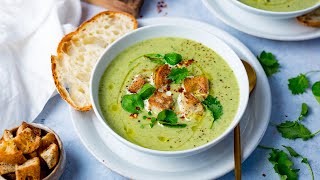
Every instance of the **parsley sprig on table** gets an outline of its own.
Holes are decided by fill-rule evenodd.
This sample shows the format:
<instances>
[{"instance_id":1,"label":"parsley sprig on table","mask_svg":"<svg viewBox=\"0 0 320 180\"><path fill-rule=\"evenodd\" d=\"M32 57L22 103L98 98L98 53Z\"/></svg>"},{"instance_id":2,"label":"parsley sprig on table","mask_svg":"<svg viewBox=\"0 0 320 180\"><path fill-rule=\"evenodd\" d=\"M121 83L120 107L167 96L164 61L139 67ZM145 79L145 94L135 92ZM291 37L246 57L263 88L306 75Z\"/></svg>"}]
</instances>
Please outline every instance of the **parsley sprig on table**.
<instances>
[{"instance_id":1,"label":"parsley sprig on table","mask_svg":"<svg viewBox=\"0 0 320 180\"><path fill-rule=\"evenodd\" d=\"M291 91L293 95L296 95L305 93L308 88L310 88L310 82L308 78L307 77L308 74L313 73L320 72L320 71L310 71L304 74L300 74L297 76L289 79L288 82L288 87L290 91ZM320 81L313 83L311 90L316 100L320 103Z\"/></svg>"},{"instance_id":2,"label":"parsley sprig on table","mask_svg":"<svg viewBox=\"0 0 320 180\"><path fill-rule=\"evenodd\" d=\"M277 149L269 147L259 145L259 148L272 150L271 151L268 159L273 165L273 168L278 175L279 175L281 179L288 180L296 180L298 177L298 171L301 169L295 169L293 168L294 164L290 158L289 160L289 155L285 152L282 150Z\"/></svg>"},{"instance_id":3,"label":"parsley sprig on table","mask_svg":"<svg viewBox=\"0 0 320 180\"><path fill-rule=\"evenodd\" d=\"M307 116L308 112L308 108L307 104L303 103L301 107L301 111L300 115L298 119L294 121L287 121L283 123L276 125L277 130L281 133L282 137L289 139L296 139L300 138L304 140L307 140L313 137L317 134L320 133L320 131L318 131L315 133L311 133L311 131L300 122L302 120Z\"/></svg>"},{"instance_id":4,"label":"parsley sprig on table","mask_svg":"<svg viewBox=\"0 0 320 180\"><path fill-rule=\"evenodd\" d=\"M285 151L270 147L259 145L258 147L262 149L272 150L271 151L268 159L273 165L273 167L275 171L281 178L281 179L288 180L294 180L298 179L298 173L300 169L294 169L294 164L287 153ZM314 174L311 166L307 158L299 154L291 147L282 145L289 153L291 157L300 158L302 158L301 164L302 163L306 164L312 177L312 180L314 180Z\"/></svg>"},{"instance_id":5,"label":"parsley sprig on table","mask_svg":"<svg viewBox=\"0 0 320 180\"><path fill-rule=\"evenodd\" d=\"M286 148L289 153L292 157L298 158L302 158L301 163L302 163L306 164L310 173L312 177L312 180L314 180L314 174L311 166L307 158L302 156L303 155L298 154L292 147L288 146L281 145L285 148Z\"/></svg>"},{"instance_id":6,"label":"parsley sprig on table","mask_svg":"<svg viewBox=\"0 0 320 180\"><path fill-rule=\"evenodd\" d=\"M265 72L268 77L278 72L279 72L280 65L278 61L272 53L263 51L260 55L260 56L257 57Z\"/></svg>"}]
</instances>

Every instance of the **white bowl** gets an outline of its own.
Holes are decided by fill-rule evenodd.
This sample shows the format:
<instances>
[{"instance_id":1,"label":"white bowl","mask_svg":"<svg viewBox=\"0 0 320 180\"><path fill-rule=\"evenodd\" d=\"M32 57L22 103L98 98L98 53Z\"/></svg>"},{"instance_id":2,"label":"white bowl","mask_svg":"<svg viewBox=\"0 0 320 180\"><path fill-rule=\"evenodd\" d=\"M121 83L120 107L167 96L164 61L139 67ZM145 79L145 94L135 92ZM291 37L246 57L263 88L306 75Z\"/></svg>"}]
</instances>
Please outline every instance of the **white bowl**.
<instances>
[{"instance_id":1,"label":"white bowl","mask_svg":"<svg viewBox=\"0 0 320 180\"><path fill-rule=\"evenodd\" d=\"M301 10L288 12L277 12L265 10L260 9L252 7L243 3L238 0L231 0L231 2L240 8L250 13L261 16L269 18L278 19L287 19L292 18L305 14L314 10L320 7L320 2L316 4L313 6Z\"/></svg>"},{"instance_id":2,"label":"white bowl","mask_svg":"<svg viewBox=\"0 0 320 180\"><path fill-rule=\"evenodd\" d=\"M117 139L129 147L142 152L153 155L171 157L186 156L195 154L205 150L215 145L229 134L239 122L246 108L249 94L249 86L246 72L242 63L234 51L223 42L215 36L207 32L195 28L173 25L157 25L153 26L149 26L138 29L124 36L116 41L106 49L98 61L93 71L90 82L90 91L91 101L93 105L94 112L103 126L103 129L114 136ZM109 127L102 114L99 103L98 92L100 80L108 65L117 55L130 46L147 39L156 38L159 37L178 37L193 40L201 43L212 49L226 61L233 71L237 79L240 91L240 97L238 109L234 119L226 131L217 138L204 145L192 149L177 151L163 151L148 149L130 142L120 136Z\"/></svg>"}]
</instances>

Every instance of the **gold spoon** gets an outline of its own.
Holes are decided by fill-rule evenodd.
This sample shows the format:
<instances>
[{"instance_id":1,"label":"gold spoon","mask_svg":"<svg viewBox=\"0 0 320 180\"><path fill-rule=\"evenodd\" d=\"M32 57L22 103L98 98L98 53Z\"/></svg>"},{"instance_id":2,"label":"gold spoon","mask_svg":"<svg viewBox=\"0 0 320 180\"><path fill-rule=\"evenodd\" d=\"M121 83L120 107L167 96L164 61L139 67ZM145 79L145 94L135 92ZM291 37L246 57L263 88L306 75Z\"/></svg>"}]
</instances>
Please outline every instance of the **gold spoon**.
<instances>
[{"instance_id":1,"label":"gold spoon","mask_svg":"<svg viewBox=\"0 0 320 180\"><path fill-rule=\"evenodd\" d=\"M235 171L235 179L237 180L241 180L241 153L241 147L240 128L240 123L235 127L234 132L234 153ZM248 63L246 61L242 60L242 62L246 70L249 81L249 89L250 93L251 93L256 85L256 75L255 71L252 66Z\"/></svg>"}]
</instances>

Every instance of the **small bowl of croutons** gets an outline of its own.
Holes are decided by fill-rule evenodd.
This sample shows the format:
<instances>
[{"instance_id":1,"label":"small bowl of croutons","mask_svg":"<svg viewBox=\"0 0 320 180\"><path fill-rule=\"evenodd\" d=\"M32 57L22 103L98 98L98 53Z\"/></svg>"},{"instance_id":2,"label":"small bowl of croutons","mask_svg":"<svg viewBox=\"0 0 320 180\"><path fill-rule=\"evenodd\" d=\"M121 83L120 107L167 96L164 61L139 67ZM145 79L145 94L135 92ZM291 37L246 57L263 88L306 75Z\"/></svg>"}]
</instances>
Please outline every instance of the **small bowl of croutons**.
<instances>
[{"instance_id":1,"label":"small bowl of croutons","mask_svg":"<svg viewBox=\"0 0 320 180\"><path fill-rule=\"evenodd\" d=\"M62 142L57 134L49 128L41 124L29 123L23 122L20 126L9 130L5 130L0 140L0 178L9 179L31 179L35 180L46 179L44 180L58 179L62 175L66 161L65 157L66 157Z\"/></svg>"}]
</instances>

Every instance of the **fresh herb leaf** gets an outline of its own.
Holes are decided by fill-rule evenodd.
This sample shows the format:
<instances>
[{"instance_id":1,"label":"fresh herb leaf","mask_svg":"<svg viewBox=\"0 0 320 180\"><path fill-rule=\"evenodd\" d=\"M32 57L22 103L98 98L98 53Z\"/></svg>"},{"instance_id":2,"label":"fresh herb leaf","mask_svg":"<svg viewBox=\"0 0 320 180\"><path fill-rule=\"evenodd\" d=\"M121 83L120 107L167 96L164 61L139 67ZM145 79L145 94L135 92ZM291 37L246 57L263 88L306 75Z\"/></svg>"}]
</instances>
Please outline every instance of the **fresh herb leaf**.
<instances>
[{"instance_id":1,"label":"fresh herb leaf","mask_svg":"<svg viewBox=\"0 0 320 180\"><path fill-rule=\"evenodd\" d=\"M179 63L180 61L181 63L182 57L181 55L174 52L170 53L165 54L164 58L167 63L171 65L175 65Z\"/></svg>"},{"instance_id":2,"label":"fresh herb leaf","mask_svg":"<svg viewBox=\"0 0 320 180\"><path fill-rule=\"evenodd\" d=\"M158 122L164 126L172 128L184 128L188 125L186 124L173 124L160 121Z\"/></svg>"},{"instance_id":3,"label":"fresh herb leaf","mask_svg":"<svg viewBox=\"0 0 320 180\"><path fill-rule=\"evenodd\" d=\"M283 147L285 147L288 151L292 157L301 157L302 159L301 163L302 163L306 164L312 177L312 180L314 180L314 174L311 166L307 158L304 157L297 153L293 148L289 146L285 146L283 144Z\"/></svg>"},{"instance_id":4,"label":"fresh herb leaf","mask_svg":"<svg viewBox=\"0 0 320 180\"><path fill-rule=\"evenodd\" d=\"M303 140L307 140L313 137L316 134L312 134L309 129L308 129L303 125L296 121L287 121L285 122L280 124L276 126L278 131L281 133L282 137L289 139L293 139L302 138Z\"/></svg>"},{"instance_id":5,"label":"fresh herb leaf","mask_svg":"<svg viewBox=\"0 0 320 180\"><path fill-rule=\"evenodd\" d=\"M152 117L151 120L150 127L153 128L153 127L157 121L158 120L154 117Z\"/></svg>"},{"instance_id":6,"label":"fresh herb leaf","mask_svg":"<svg viewBox=\"0 0 320 180\"><path fill-rule=\"evenodd\" d=\"M314 83L312 87L312 92L317 101L320 103L320 81L319 81L315 83Z\"/></svg>"},{"instance_id":7,"label":"fresh herb leaf","mask_svg":"<svg viewBox=\"0 0 320 180\"><path fill-rule=\"evenodd\" d=\"M294 95L300 94L304 93L309 86L309 81L306 76L305 74L301 74L296 77L292 78L288 80L289 82L288 87Z\"/></svg>"},{"instance_id":8,"label":"fresh herb leaf","mask_svg":"<svg viewBox=\"0 0 320 180\"><path fill-rule=\"evenodd\" d=\"M149 110L148 115L152 115L152 114Z\"/></svg>"},{"instance_id":9,"label":"fresh herb leaf","mask_svg":"<svg viewBox=\"0 0 320 180\"><path fill-rule=\"evenodd\" d=\"M272 53L263 51L260 55L261 56L257 57L265 72L267 76L270 76L274 74L275 73L279 72L280 63L279 65L278 61Z\"/></svg>"},{"instance_id":10,"label":"fresh herb leaf","mask_svg":"<svg viewBox=\"0 0 320 180\"><path fill-rule=\"evenodd\" d=\"M169 75L168 74L168 79L172 80L173 82L177 84L181 82L183 80L189 75L189 70L188 72L187 68L183 67L184 68L175 68L171 69L171 71Z\"/></svg>"},{"instance_id":11,"label":"fresh herb leaf","mask_svg":"<svg viewBox=\"0 0 320 180\"><path fill-rule=\"evenodd\" d=\"M178 120L177 115L173 112L175 111L169 110L164 110L162 111L158 114L157 119L159 121L161 121L172 124L176 124Z\"/></svg>"},{"instance_id":12,"label":"fresh herb leaf","mask_svg":"<svg viewBox=\"0 0 320 180\"><path fill-rule=\"evenodd\" d=\"M289 154L293 157L301 157L301 155L296 152L292 147L288 146L281 145L284 147L288 150Z\"/></svg>"},{"instance_id":13,"label":"fresh herb leaf","mask_svg":"<svg viewBox=\"0 0 320 180\"><path fill-rule=\"evenodd\" d=\"M155 63L160 64L165 64L164 57L162 54L153 53L151 54L147 54L143 56L147 58L150 60Z\"/></svg>"},{"instance_id":14,"label":"fresh herb leaf","mask_svg":"<svg viewBox=\"0 0 320 180\"><path fill-rule=\"evenodd\" d=\"M272 149L269 155L270 155L268 159L273 165L273 167L276 173L278 173L282 180L283 179L291 180L295 180L298 178L298 174L296 173L300 170L298 169L294 169L291 167L295 164L289 159L288 155L284 151L276 149Z\"/></svg>"},{"instance_id":15,"label":"fresh herb leaf","mask_svg":"<svg viewBox=\"0 0 320 180\"><path fill-rule=\"evenodd\" d=\"M308 112L308 107L306 103L302 103L300 117L299 115L299 120L302 120L307 116Z\"/></svg>"},{"instance_id":16,"label":"fresh herb leaf","mask_svg":"<svg viewBox=\"0 0 320 180\"><path fill-rule=\"evenodd\" d=\"M144 103L140 96L137 94L131 94L127 95L124 95L122 98L121 104L122 108L128 112L133 113L139 113L144 107Z\"/></svg>"},{"instance_id":17,"label":"fresh herb leaf","mask_svg":"<svg viewBox=\"0 0 320 180\"><path fill-rule=\"evenodd\" d=\"M202 104L204 104L209 110L210 111L211 111L213 118L214 118L210 128L212 128L213 124L213 122L219 119L223 114L223 107L220 102L217 98L210 95L208 95L208 96L203 102L202 100Z\"/></svg>"},{"instance_id":18,"label":"fresh herb leaf","mask_svg":"<svg viewBox=\"0 0 320 180\"><path fill-rule=\"evenodd\" d=\"M156 88L152 86L153 85L147 83L147 84L144 85L139 92L140 93L138 93L142 100L146 100L147 99L155 92Z\"/></svg>"},{"instance_id":19,"label":"fresh herb leaf","mask_svg":"<svg viewBox=\"0 0 320 180\"><path fill-rule=\"evenodd\" d=\"M153 117L151 120L150 126L151 128L156 124L154 123L158 122L164 126L172 128L183 128L187 126L186 124L177 124L178 119L176 114L171 110L163 110L158 114L157 119Z\"/></svg>"}]
</instances>

